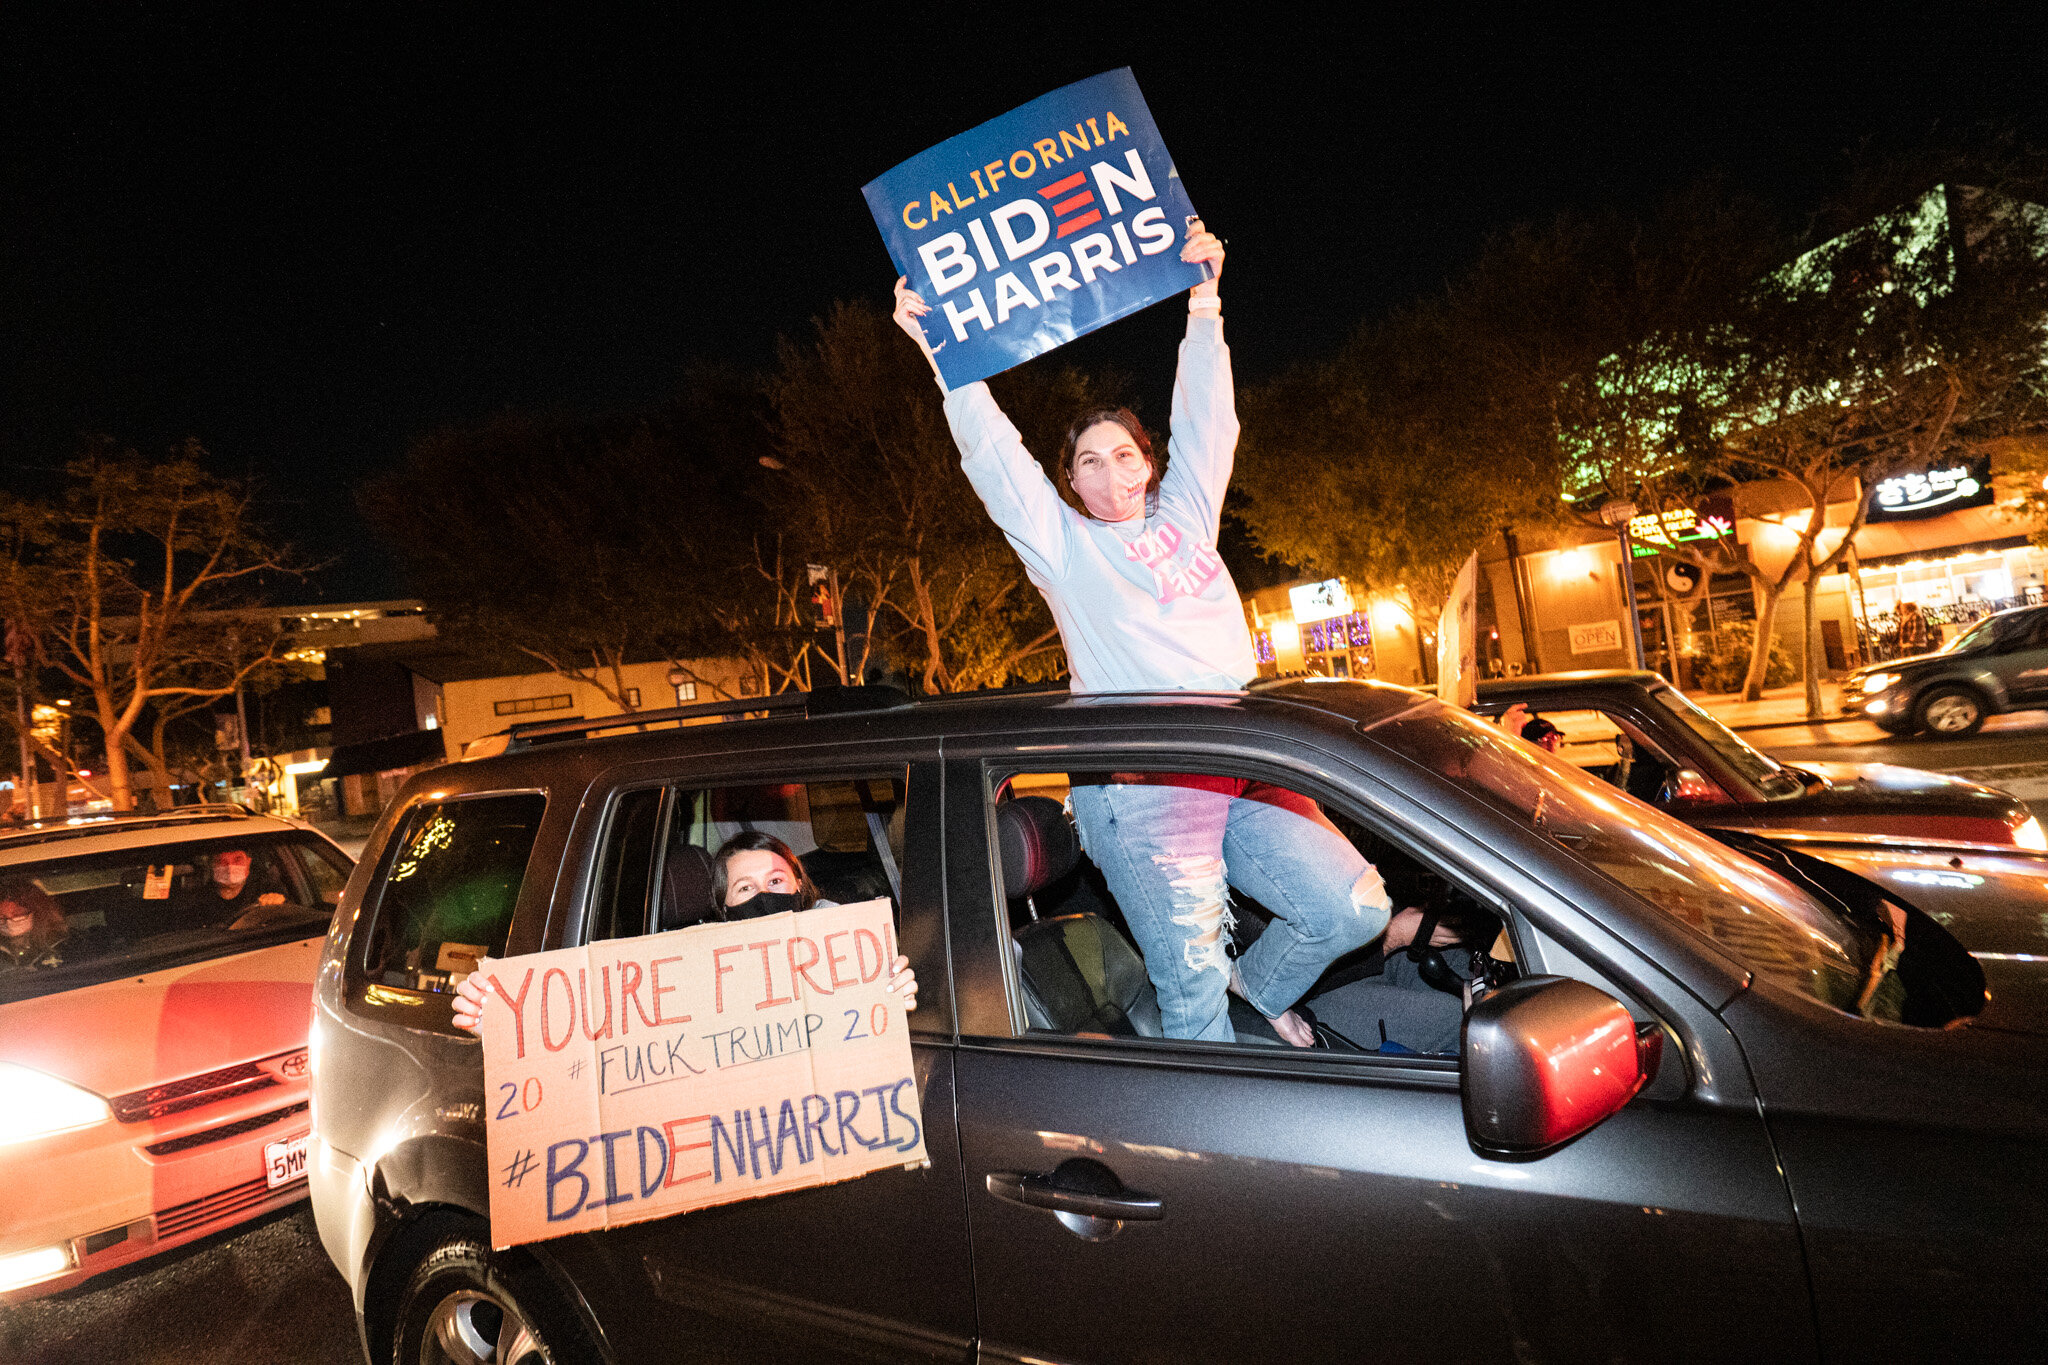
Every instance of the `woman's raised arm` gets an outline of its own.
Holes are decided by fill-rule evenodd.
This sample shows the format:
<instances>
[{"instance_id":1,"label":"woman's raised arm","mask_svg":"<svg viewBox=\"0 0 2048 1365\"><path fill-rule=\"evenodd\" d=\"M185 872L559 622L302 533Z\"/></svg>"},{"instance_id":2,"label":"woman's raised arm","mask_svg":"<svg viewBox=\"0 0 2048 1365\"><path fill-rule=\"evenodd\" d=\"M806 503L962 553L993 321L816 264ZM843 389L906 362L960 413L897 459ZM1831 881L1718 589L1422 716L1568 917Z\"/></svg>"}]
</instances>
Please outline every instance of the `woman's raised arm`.
<instances>
[{"instance_id":1,"label":"woman's raised arm","mask_svg":"<svg viewBox=\"0 0 2048 1365\"><path fill-rule=\"evenodd\" d=\"M977 382L947 391L932 348L917 320L931 310L903 276L895 285L893 320L918 346L946 394L944 410L962 460L962 468L990 516L1030 570L1045 582L1064 576L1066 559L1064 517L1065 505L983 383Z\"/></svg>"},{"instance_id":2,"label":"woman's raised arm","mask_svg":"<svg viewBox=\"0 0 2048 1365\"><path fill-rule=\"evenodd\" d=\"M943 388L943 379L938 369L934 353L917 319L929 313L930 307L917 292L909 288L906 275L896 282L894 294L893 320L917 345Z\"/></svg>"},{"instance_id":3,"label":"woman's raised arm","mask_svg":"<svg viewBox=\"0 0 2048 1365\"><path fill-rule=\"evenodd\" d=\"M1222 337L1219 285L1225 255L1222 242L1197 220L1190 223L1180 259L1209 266L1211 278L1190 289L1189 320L1180 351L1170 416L1169 459L1162 494L1182 496L1194 503L1209 534L1214 535L1232 468L1239 431L1229 353Z\"/></svg>"}]
</instances>

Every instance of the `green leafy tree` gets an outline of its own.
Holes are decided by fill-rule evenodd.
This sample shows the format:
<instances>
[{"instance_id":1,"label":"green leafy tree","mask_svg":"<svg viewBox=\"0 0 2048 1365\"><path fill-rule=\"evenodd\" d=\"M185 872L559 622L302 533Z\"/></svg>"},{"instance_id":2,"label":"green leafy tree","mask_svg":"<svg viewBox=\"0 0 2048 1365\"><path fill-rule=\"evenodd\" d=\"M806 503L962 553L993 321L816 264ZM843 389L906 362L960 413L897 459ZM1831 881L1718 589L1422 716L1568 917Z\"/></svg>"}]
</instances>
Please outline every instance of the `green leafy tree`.
<instances>
[{"instance_id":1,"label":"green leafy tree","mask_svg":"<svg viewBox=\"0 0 2048 1365\"><path fill-rule=\"evenodd\" d=\"M1815 221L1820 244L1800 252L1757 210L1710 181L1690 188L1642 223L1618 217L1561 220L1548 231L1525 230L1498 241L1467 284L1470 298L1486 299L1494 364L1477 367L1519 411L1548 409L1568 492L1587 510L1621 497L1652 513L1692 506L1703 493L1736 484L1776 484L1790 508L1777 516L1789 551L1775 567L1742 552L1732 536L1662 547L1711 575L1738 571L1752 579L1759 607L1743 690L1753 700L1765 685L1778 602L1797 583L1803 591L1808 714L1819 715L1816 591L1820 578L1845 558L1878 481L1893 473L2023 440L2039 428L2044 299L2038 209L1996 192L1946 184L1910 193L1898 187L1925 162L1868 177ZM1853 503L1848 525L1827 528L1824 508L1846 498Z\"/></svg>"},{"instance_id":2,"label":"green leafy tree","mask_svg":"<svg viewBox=\"0 0 2048 1365\"><path fill-rule=\"evenodd\" d=\"M1456 300L1422 304L1361 330L1336 358L1296 369L1240 393L1242 430L1233 485L1237 513L1263 552L1308 571L1345 577L1367 588L1403 598L1420 631L1432 629L1463 562L1489 534L1506 524L1553 521L1558 504L1558 471L1546 426L1471 374L1481 355L1466 307Z\"/></svg>"},{"instance_id":3,"label":"green leafy tree","mask_svg":"<svg viewBox=\"0 0 2048 1365\"><path fill-rule=\"evenodd\" d=\"M2038 434L2048 421L2041 388L2048 317L2048 219L2041 210L1982 188L1946 183L1871 214L1852 201L1839 216L1861 220L1766 278L1740 322L1740 347L1730 366L1735 402L1725 411L1715 463L1733 477L1772 479L1795 488L1807 507L1785 520L1797 543L1775 589L1802 581L1807 714L1821 716L1816 595L1819 579L1842 561L1869 512L1878 483L1895 473L1986 453L2000 442ZM1823 548L1825 503L1845 487L1854 496L1850 519L1830 548ZM1753 658L1745 695L1759 693L1763 663Z\"/></svg>"},{"instance_id":4,"label":"green leafy tree","mask_svg":"<svg viewBox=\"0 0 2048 1365\"><path fill-rule=\"evenodd\" d=\"M1683 188L1640 218L1618 213L1564 214L1546 226L1517 228L1494 239L1457 290L1483 341L1475 376L1501 395L1502 405L1554 441L1566 500L1577 524L1608 532L1600 511L1614 499L1634 503L1638 515L1665 515L1695 508L1705 494L1729 487L1718 436L1735 398L1729 366L1732 331L1758 281L1789 249L1763 207L1708 178ZM1695 604L1717 574L1764 576L1732 535L1662 544L1659 552L1701 569Z\"/></svg>"}]
</instances>

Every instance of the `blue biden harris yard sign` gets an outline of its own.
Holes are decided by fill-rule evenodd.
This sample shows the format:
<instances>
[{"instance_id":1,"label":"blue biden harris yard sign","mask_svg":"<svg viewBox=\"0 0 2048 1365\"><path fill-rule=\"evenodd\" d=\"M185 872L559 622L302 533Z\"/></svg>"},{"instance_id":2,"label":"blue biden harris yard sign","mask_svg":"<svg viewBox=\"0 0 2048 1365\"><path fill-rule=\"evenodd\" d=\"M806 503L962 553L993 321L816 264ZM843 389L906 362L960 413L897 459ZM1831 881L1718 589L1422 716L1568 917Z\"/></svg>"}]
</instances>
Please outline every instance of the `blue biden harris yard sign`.
<instances>
[{"instance_id":1,"label":"blue biden harris yard sign","mask_svg":"<svg viewBox=\"0 0 2048 1365\"><path fill-rule=\"evenodd\" d=\"M921 153L863 187L896 267L933 309L921 322L949 389L993 375L1203 281L1204 268L1181 262L1178 250L1194 211L1128 67L1071 84Z\"/></svg>"}]
</instances>

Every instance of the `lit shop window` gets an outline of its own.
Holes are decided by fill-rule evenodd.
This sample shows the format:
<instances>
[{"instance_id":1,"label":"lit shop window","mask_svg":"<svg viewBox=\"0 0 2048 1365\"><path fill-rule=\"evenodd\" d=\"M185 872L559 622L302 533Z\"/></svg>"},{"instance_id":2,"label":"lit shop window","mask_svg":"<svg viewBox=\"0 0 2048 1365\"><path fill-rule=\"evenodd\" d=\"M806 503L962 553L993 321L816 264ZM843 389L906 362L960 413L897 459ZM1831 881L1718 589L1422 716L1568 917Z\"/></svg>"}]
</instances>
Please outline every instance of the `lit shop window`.
<instances>
[{"instance_id":1,"label":"lit shop window","mask_svg":"<svg viewBox=\"0 0 2048 1365\"><path fill-rule=\"evenodd\" d=\"M494 713L499 716L518 715L569 709L572 704L572 694L558 694L549 696L498 701L494 703Z\"/></svg>"}]
</instances>

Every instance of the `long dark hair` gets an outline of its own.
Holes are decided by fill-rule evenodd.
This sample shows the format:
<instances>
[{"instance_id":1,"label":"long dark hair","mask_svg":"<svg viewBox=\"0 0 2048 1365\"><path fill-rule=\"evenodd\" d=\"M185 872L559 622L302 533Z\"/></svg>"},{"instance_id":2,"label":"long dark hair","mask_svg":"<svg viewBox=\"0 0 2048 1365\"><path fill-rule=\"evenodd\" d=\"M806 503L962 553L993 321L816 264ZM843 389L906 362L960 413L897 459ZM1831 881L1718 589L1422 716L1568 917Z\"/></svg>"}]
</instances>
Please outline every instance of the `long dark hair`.
<instances>
[{"instance_id":1,"label":"long dark hair","mask_svg":"<svg viewBox=\"0 0 2048 1365\"><path fill-rule=\"evenodd\" d=\"M1123 427L1149 464L1152 472L1146 491L1148 498L1157 492L1164 472L1164 461L1154 453L1151 437L1134 413L1128 407L1097 408L1084 413L1071 424L1062 446L1057 469L1056 488L1063 500L1087 517L1091 515L1071 484L1079 437L1093 426L1106 421Z\"/></svg>"},{"instance_id":2,"label":"long dark hair","mask_svg":"<svg viewBox=\"0 0 2048 1365\"><path fill-rule=\"evenodd\" d=\"M57 901L25 875L0 879L0 902L11 902L32 912L31 942L40 947L65 938L68 928L65 916Z\"/></svg>"},{"instance_id":3,"label":"long dark hair","mask_svg":"<svg viewBox=\"0 0 2048 1365\"><path fill-rule=\"evenodd\" d=\"M791 847L779 838L761 831L743 831L728 839L714 855L713 900L723 914L728 886L728 863L731 856L739 851L768 851L780 858L794 871L798 880L798 892L802 899L801 909L811 909L822 895L801 860Z\"/></svg>"}]
</instances>

